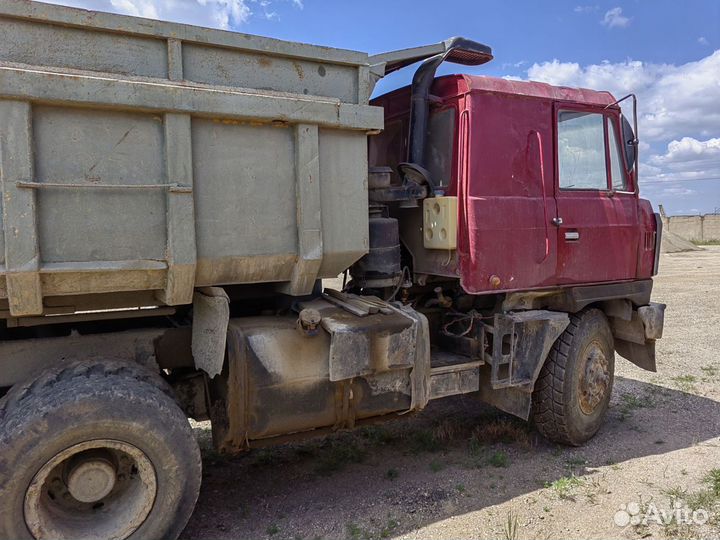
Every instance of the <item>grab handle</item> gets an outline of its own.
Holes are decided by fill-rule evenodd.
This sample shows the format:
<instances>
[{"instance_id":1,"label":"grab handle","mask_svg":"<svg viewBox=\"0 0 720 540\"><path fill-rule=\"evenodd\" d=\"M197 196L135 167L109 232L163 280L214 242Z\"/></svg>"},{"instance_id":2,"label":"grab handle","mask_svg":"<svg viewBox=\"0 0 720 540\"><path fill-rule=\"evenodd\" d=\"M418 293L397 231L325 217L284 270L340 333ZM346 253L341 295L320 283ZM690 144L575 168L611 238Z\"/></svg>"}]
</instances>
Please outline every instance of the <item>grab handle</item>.
<instances>
[{"instance_id":1,"label":"grab handle","mask_svg":"<svg viewBox=\"0 0 720 540\"><path fill-rule=\"evenodd\" d=\"M529 135L530 136L535 135L538 145L540 170L543 204L544 225L545 233L545 251L543 259L538 263L542 263L546 261L549 255L550 250L548 218L547 211L547 202L545 182L543 150L542 137L540 133L536 130L532 130Z\"/></svg>"}]
</instances>

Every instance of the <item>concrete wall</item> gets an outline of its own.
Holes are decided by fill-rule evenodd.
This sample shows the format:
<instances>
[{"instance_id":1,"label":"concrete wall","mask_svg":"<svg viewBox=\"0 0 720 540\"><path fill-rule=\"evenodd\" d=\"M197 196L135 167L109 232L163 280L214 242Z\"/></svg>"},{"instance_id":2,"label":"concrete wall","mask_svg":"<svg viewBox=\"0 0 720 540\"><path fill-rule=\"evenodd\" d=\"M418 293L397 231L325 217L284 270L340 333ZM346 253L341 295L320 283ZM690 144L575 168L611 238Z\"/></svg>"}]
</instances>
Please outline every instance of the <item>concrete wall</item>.
<instances>
[{"instance_id":1,"label":"concrete wall","mask_svg":"<svg viewBox=\"0 0 720 540\"><path fill-rule=\"evenodd\" d=\"M708 214L703 216L698 215L688 216L675 216L663 217L663 224L665 229L685 239L693 241L720 241L720 214Z\"/></svg>"},{"instance_id":2,"label":"concrete wall","mask_svg":"<svg viewBox=\"0 0 720 540\"><path fill-rule=\"evenodd\" d=\"M705 215L703 221L703 240L720 240L720 214L713 214L711 215Z\"/></svg>"}]
</instances>

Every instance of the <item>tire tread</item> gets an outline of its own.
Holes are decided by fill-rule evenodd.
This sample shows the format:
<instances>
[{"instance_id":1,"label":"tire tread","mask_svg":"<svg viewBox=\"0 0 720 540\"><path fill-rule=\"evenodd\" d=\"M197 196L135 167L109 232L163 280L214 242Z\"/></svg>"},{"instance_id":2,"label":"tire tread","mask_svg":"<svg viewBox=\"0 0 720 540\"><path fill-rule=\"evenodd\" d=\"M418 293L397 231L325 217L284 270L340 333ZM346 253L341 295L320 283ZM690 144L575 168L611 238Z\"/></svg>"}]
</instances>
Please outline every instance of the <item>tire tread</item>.
<instances>
[{"instance_id":1,"label":"tire tread","mask_svg":"<svg viewBox=\"0 0 720 540\"><path fill-rule=\"evenodd\" d=\"M569 445L575 445L571 439L568 421L565 414L564 391L564 384L569 354L573 339L579 330L585 315L590 312L586 311L578 314L570 314L570 323L553 345L537 380L533 394L533 420L537 428L543 436L553 441Z\"/></svg>"}]
</instances>

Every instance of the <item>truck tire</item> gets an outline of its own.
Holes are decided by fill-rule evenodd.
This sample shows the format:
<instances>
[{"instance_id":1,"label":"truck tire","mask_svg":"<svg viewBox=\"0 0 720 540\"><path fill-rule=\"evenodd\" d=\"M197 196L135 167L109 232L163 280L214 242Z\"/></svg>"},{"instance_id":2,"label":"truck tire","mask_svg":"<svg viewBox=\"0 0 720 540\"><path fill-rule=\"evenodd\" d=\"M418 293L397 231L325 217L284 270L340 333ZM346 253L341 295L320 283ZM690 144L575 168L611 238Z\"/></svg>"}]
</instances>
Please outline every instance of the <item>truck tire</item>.
<instances>
[{"instance_id":1,"label":"truck tire","mask_svg":"<svg viewBox=\"0 0 720 540\"><path fill-rule=\"evenodd\" d=\"M34 380L14 387L0 402L0 538L27 539L37 538L72 539L126 538L156 540L177 538L190 517L198 495L201 477L201 460L198 446L186 417L169 394L171 390L158 375L138 365L112 361L76 363L45 371Z\"/></svg>"},{"instance_id":2,"label":"truck tire","mask_svg":"<svg viewBox=\"0 0 720 540\"><path fill-rule=\"evenodd\" d=\"M599 309L589 309L570 316L570 324L553 345L537 380L533 394L533 420L541 434L553 441L578 447L594 436L602 424L609 405L614 375L614 351L613 336L606 317Z\"/></svg>"}]
</instances>

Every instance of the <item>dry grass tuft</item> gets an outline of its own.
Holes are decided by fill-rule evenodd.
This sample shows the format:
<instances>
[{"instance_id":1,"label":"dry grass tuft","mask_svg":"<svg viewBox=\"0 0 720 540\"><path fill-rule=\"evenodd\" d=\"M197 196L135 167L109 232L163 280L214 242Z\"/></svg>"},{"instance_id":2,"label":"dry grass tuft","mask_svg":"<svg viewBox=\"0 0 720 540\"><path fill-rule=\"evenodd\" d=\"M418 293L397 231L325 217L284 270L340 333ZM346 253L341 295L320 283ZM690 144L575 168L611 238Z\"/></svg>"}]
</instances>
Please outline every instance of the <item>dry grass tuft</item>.
<instances>
[{"instance_id":1,"label":"dry grass tuft","mask_svg":"<svg viewBox=\"0 0 720 540\"><path fill-rule=\"evenodd\" d=\"M510 418L500 418L477 426L473 431L472 438L479 443L486 444L493 444L497 443L514 444L526 449L533 448L533 441L527 424Z\"/></svg>"},{"instance_id":2,"label":"dry grass tuft","mask_svg":"<svg viewBox=\"0 0 720 540\"><path fill-rule=\"evenodd\" d=\"M468 437L466 433L467 429L456 420L450 417L446 417L437 422L437 423L432 429L433 438L440 443L444 445L451 443L463 438Z\"/></svg>"}]
</instances>

